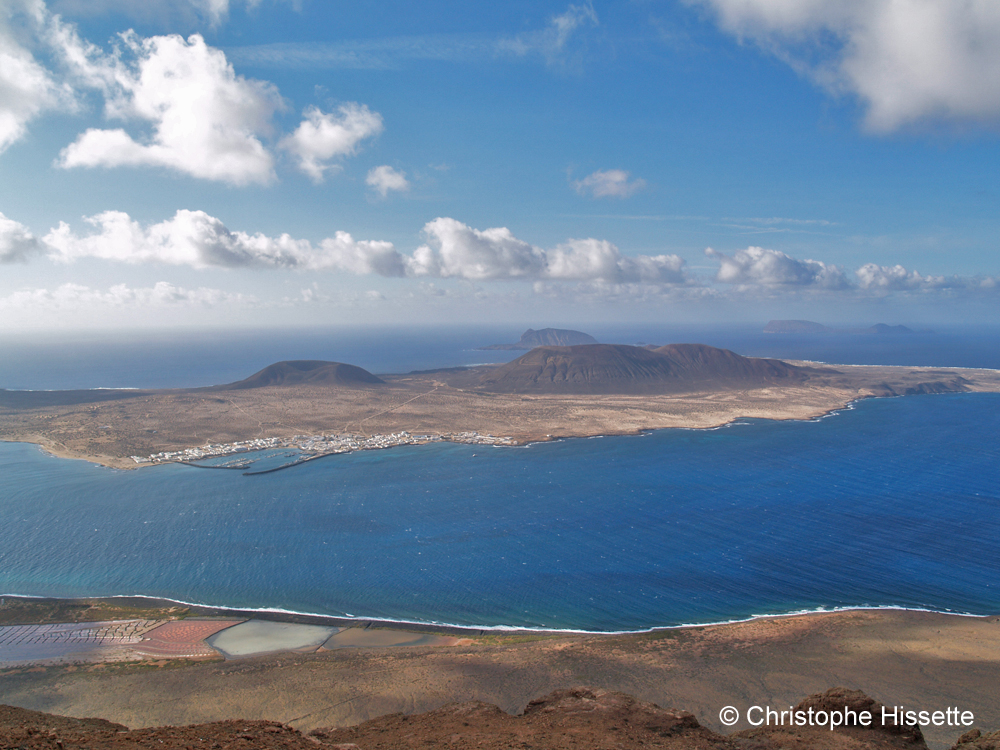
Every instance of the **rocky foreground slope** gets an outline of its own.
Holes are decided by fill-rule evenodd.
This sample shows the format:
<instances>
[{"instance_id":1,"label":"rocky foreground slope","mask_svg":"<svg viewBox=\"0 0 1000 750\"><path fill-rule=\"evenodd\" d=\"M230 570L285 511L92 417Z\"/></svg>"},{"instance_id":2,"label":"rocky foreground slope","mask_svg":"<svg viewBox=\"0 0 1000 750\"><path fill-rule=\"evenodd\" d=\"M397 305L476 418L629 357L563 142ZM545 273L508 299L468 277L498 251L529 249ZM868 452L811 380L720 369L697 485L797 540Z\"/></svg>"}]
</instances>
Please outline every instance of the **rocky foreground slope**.
<instances>
[{"instance_id":1,"label":"rocky foreground slope","mask_svg":"<svg viewBox=\"0 0 1000 750\"><path fill-rule=\"evenodd\" d=\"M304 748L331 747L343 750L377 750L412 747L495 750L520 747L538 750L593 750L613 748L664 748L680 750L868 750L898 748L918 750L927 747L919 728L899 727L791 728L769 727L722 736L702 726L689 712L662 708L622 693L586 688L560 690L529 703L522 715L513 716L492 705L475 701L448 705L434 711L416 715L390 714L350 728L314 730L305 735L288 726L268 721L228 721L197 725L133 730L101 719L74 719L0 705L0 748L67 750L71 748ZM848 709L880 715L881 705L860 692L836 688L806 699L796 708L832 711ZM1000 732L985 734L972 729L959 738L952 750L987 750L1000 747Z\"/></svg>"}]
</instances>

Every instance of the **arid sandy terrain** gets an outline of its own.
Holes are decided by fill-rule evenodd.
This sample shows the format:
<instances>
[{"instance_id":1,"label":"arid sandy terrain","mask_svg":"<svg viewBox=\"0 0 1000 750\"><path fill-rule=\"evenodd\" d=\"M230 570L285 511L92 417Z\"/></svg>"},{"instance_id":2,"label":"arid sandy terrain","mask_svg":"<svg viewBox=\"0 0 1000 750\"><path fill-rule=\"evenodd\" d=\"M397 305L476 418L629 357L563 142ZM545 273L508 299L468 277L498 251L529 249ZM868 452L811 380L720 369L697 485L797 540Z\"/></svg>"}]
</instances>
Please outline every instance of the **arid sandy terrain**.
<instances>
[{"instance_id":1,"label":"arid sandy terrain","mask_svg":"<svg viewBox=\"0 0 1000 750\"><path fill-rule=\"evenodd\" d=\"M666 394L526 394L492 393L473 387L478 369L385 377L386 385L349 387L333 385L270 386L243 390L192 389L184 391L68 391L40 395L0 391L0 440L34 442L56 455L84 459L119 468L135 468L130 456L257 438L337 433L386 434L401 431L436 435L469 431L508 437L524 442L561 437L636 433L643 430L673 427L705 428L724 424L739 418L802 419L819 416L859 398L903 394L909 392L1000 391L1000 372L991 370L860 366L812 366L807 381L747 389L719 389Z\"/></svg>"},{"instance_id":2,"label":"arid sandy terrain","mask_svg":"<svg viewBox=\"0 0 1000 750\"><path fill-rule=\"evenodd\" d=\"M10 669L0 672L0 702L63 715L102 717L134 728L235 719L270 719L301 729L351 725L386 714L429 711L455 701L481 700L516 714L532 699L577 684L625 692L664 707L683 707L714 732L749 729L744 720L729 730L718 722L720 708L731 705L744 712L751 704L784 708L834 685L861 690L884 704L936 710L954 706L975 713L975 726L985 729L1000 726L1000 618L976 618L917 612L882 610L816 614L630 635L473 635L459 645L431 647L355 648L307 654L283 653L222 662L149 661L134 665L116 663ZM961 732L931 728L924 732L932 747L949 747Z\"/></svg>"}]
</instances>

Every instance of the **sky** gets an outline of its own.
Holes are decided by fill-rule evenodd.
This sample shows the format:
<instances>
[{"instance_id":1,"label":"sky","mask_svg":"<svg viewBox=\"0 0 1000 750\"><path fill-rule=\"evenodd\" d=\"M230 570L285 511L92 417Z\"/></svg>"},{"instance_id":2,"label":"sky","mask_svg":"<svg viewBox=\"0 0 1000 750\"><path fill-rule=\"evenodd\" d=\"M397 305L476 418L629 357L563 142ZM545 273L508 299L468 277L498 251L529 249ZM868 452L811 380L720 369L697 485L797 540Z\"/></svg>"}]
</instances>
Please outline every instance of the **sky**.
<instances>
[{"instance_id":1,"label":"sky","mask_svg":"<svg viewBox=\"0 0 1000 750\"><path fill-rule=\"evenodd\" d=\"M1000 324L1000 5L993 0L647 0L505 3L277 0L0 0L0 332L125 328L523 323L535 326L643 322L724 323L806 318L825 323Z\"/></svg>"}]
</instances>

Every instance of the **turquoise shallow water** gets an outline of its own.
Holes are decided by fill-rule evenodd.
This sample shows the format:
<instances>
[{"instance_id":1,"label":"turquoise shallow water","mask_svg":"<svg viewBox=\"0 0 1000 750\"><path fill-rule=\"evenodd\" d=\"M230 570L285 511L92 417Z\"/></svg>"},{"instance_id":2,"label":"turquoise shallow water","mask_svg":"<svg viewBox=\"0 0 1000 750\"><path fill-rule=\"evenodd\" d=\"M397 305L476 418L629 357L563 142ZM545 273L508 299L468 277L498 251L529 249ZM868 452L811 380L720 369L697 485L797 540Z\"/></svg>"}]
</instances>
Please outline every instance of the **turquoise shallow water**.
<instances>
[{"instance_id":1,"label":"turquoise shallow water","mask_svg":"<svg viewBox=\"0 0 1000 750\"><path fill-rule=\"evenodd\" d=\"M958 394L864 401L853 408L814 422L749 421L712 431L664 430L637 437L579 439L512 449L438 444L340 456L259 477L171 465L127 473L47 456L32 445L0 443L0 593L61 596L139 594L207 604L469 625L624 630L834 607L895 606L987 614L1000 613L1000 452L1000 394Z\"/></svg>"}]
</instances>

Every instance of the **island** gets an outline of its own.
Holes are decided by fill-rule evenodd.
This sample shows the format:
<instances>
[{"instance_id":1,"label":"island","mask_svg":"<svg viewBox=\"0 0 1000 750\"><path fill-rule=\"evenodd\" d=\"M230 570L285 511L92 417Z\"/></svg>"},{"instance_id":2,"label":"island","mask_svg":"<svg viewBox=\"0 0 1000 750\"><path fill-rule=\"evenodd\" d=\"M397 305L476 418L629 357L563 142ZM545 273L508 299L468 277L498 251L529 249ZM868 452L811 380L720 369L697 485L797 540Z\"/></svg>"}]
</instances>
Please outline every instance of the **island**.
<instances>
[{"instance_id":1,"label":"island","mask_svg":"<svg viewBox=\"0 0 1000 750\"><path fill-rule=\"evenodd\" d=\"M437 370L377 376L355 365L318 361L278 362L238 382L198 388L159 390L0 391L0 440L36 443L52 453L121 468L232 455L265 448L295 448L312 457L350 451L443 440L506 446L565 437L626 434L671 427L710 428L742 418L809 419L863 398L970 391L1000 391L999 371L952 368L829 365L748 357L703 344L674 344L660 347L590 344L536 347L507 364Z\"/></svg>"},{"instance_id":2,"label":"island","mask_svg":"<svg viewBox=\"0 0 1000 750\"><path fill-rule=\"evenodd\" d=\"M913 334L917 332L903 325L890 325L883 323L878 323L869 327L851 328L832 328L812 321L798 320L770 320L762 331L769 334L792 334L805 335L826 334L887 335ZM923 331L924 334L930 331Z\"/></svg>"},{"instance_id":3,"label":"island","mask_svg":"<svg viewBox=\"0 0 1000 750\"><path fill-rule=\"evenodd\" d=\"M529 350L536 347L545 346L566 346L592 344L599 342L588 334L579 331L566 329L546 328L541 330L529 329L523 333L519 341L512 344L498 344L482 347L478 350Z\"/></svg>"}]
</instances>

